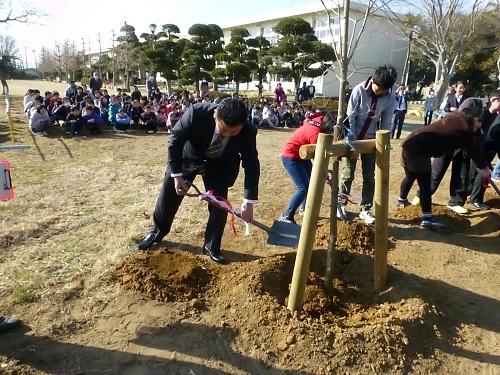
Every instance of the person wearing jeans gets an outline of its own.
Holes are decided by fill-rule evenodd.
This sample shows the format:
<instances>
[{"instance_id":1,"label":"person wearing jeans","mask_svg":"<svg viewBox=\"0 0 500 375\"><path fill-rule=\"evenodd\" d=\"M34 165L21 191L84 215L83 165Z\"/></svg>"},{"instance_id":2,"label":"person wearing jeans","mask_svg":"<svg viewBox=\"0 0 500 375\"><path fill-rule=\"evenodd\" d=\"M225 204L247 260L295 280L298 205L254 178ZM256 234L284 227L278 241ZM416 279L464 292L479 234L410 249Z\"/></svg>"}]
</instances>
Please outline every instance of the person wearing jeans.
<instances>
[{"instance_id":1,"label":"person wearing jeans","mask_svg":"<svg viewBox=\"0 0 500 375\"><path fill-rule=\"evenodd\" d=\"M500 160L498 160L493 170L492 174L492 178L491 178L494 182L499 183L500 181Z\"/></svg>"},{"instance_id":2,"label":"person wearing jeans","mask_svg":"<svg viewBox=\"0 0 500 375\"><path fill-rule=\"evenodd\" d=\"M312 169L312 161L300 159L299 150L302 145L311 144L316 144L319 134L321 133L332 134L335 125L337 116L333 113L324 115L320 113L316 113L307 117L300 128L295 131L285 144L282 154L282 161L286 171L287 171L296 187L296 191L292 196L285 210L279 220L283 222L291 223L295 223L294 215L301 204L304 210Z\"/></svg>"}]
</instances>

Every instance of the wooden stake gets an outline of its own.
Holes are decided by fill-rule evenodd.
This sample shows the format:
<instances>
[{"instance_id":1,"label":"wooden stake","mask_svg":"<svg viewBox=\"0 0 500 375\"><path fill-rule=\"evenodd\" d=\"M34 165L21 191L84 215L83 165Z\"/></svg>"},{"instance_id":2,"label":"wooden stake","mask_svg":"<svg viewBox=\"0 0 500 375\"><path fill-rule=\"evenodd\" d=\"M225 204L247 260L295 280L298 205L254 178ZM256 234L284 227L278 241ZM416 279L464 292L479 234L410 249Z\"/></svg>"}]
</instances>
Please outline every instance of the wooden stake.
<instances>
[{"instance_id":1,"label":"wooden stake","mask_svg":"<svg viewBox=\"0 0 500 375\"><path fill-rule=\"evenodd\" d=\"M375 219L375 255L374 278L374 284L375 290L380 291L385 288L387 279L387 263L388 241L388 215L389 193L389 179L390 157L390 133L386 130L382 130L376 132L376 158L375 181L375 194L374 199Z\"/></svg>"},{"instance_id":2,"label":"wooden stake","mask_svg":"<svg viewBox=\"0 0 500 375\"><path fill-rule=\"evenodd\" d=\"M317 226L324 188L329 159L327 154L333 142L333 135L319 134L317 145L317 151L314 160L310 183L307 196L307 200L295 263L291 287L288 304L288 309L292 311L300 310L302 306L310 265Z\"/></svg>"},{"instance_id":3,"label":"wooden stake","mask_svg":"<svg viewBox=\"0 0 500 375\"><path fill-rule=\"evenodd\" d=\"M359 154L363 154L370 153L374 152L375 148L376 140L371 138L370 140L366 140L354 141L350 142ZM339 157L347 155L350 151L350 147L345 144L345 142L335 142L331 148L331 152L330 156L334 157L335 156ZM317 145L312 144L308 145L302 145L299 150L299 154L302 159L314 159L315 152Z\"/></svg>"}]
</instances>

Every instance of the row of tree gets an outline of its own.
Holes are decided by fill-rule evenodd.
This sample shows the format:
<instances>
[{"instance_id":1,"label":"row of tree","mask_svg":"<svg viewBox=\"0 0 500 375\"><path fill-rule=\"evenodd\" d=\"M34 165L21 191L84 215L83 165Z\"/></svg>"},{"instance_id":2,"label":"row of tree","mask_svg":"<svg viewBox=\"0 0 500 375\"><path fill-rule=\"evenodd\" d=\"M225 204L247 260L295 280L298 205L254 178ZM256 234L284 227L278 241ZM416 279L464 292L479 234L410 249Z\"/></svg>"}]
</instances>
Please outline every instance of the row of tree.
<instances>
[{"instance_id":1,"label":"row of tree","mask_svg":"<svg viewBox=\"0 0 500 375\"><path fill-rule=\"evenodd\" d=\"M45 75L75 78L78 72L89 68L110 73L113 77L118 73L124 76L126 88L130 85L132 76L138 71L159 72L166 79L169 92L174 79L182 85L193 84L199 88L199 81L204 78L219 86L233 81L238 89L239 83L251 82L255 77L258 82L257 87L261 93L267 73L277 74L285 80L293 80L297 89L302 77L315 77L324 73L335 60L335 53L332 46L320 42L315 35L314 30L308 22L297 16L281 20L274 29L280 37L278 43L272 46L266 38L260 36L252 37L247 29L237 27L231 31L230 41L225 46L223 31L217 24L195 24L188 29L191 39L179 38L180 29L175 24L163 24L159 33L155 24L150 24L150 33L143 33L138 37L133 26L125 23L120 30L120 35L114 38L111 50L102 52L97 60L91 62L82 51L77 51L75 45L67 41L51 50L43 46L40 54L38 67Z\"/></svg>"}]
</instances>

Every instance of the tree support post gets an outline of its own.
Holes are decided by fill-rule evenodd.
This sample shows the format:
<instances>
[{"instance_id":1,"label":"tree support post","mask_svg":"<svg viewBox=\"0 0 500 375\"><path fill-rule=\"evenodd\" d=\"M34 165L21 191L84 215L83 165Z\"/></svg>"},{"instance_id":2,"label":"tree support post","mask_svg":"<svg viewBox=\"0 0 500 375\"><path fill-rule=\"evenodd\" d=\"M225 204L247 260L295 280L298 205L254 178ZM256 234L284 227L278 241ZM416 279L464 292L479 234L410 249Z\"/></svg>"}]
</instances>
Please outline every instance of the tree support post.
<instances>
[{"instance_id":1,"label":"tree support post","mask_svg":"<svg viewBox=\"0 0 500 375\"><path fill-rule=\"evenodd\" d=\"M312 253L322 199L330 154L330 148L333 143L333 135L320 134L318 139L307 197L306 205L295 263L288 305L288 309L292 311L296 311L301 309L308 275L311 261Z\"/></svg>"},{"instance_id":2,"label":"tree support post","mask_svg":"<svg viewBox=\"0 0 500 375\"><path fill-rule=\"evenodd\" d=\"M374 273L374 284L375 290L380 291L385 288L387 279L387 263L388 241L388 215L389 193L389 182L390 152L391 148L390 143L390 133L386 130L381 130L376 132L376 159L375 182L375 191L374 204L376 221L375 224L375 250Z\"/></svg>"}]
</instances>

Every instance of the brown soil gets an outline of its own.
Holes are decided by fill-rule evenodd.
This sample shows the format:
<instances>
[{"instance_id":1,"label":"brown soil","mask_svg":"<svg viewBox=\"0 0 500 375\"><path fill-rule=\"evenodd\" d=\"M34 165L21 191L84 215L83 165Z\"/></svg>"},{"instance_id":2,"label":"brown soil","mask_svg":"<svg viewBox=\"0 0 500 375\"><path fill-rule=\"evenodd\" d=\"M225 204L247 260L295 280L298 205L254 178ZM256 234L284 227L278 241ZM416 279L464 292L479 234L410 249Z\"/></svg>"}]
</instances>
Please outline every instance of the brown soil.
<instances>
[{"instance_id":1,"label":"brown soil","mask_svg":"<svg viewBox=\"0 0 500 375\"><path fill-rule=\"evenodd\" d=\"M463 216L458 215L445 206L437 205L432 205L432 214L436 219L446 225L446 228L438 230L441 232L446 233L462 233L471 227L470 220ZM422 219L422 210L420 206L411 206L413 205L396 210L393 214L393 218L401 219L409 224L419 224Z\"/></svg>"},{"instance_id":2,"label":"brown soil","mask_svg":"<svg viewBox=\"0 0 500 375\"><path fill-rule=\"evenodd\" d=\"M267 233L252 227L250 236L244 237L240 226L236 237L226 228L221 249L230 264L219 266L200 255L207 208L196 199L185 199L169 235L149 252L137 252L136 241L150 229L150 218L165 169L165 134L141 134L119 135L108 131L100 137L73 138L63 134L41 137L30 136L22 113L16 115L23 127L15 128L19 143L31 144L30 150L12 154L17 199L2 203L0 258L0 314L20 316L24 325L20 329L0 334L0 374L201 375L464 374L500 374L499 274L500 270L500 198L489 188L484 201L493 209L459 217L446 208L449 174L433 198L435 215L448 225L447 233L419 228L420 206L397 210L390 205L387 290L374 291L373 228L356 219L348 223L338 223L337 250L334 255L333 293L324 288L329 230L328 220L320 220L301 312L292 313L286 308L295 260L295 250L266 245ZM258 144L261 166L260 197L255 209L255 218L267 225L280 216L294 188L280 161L280 149L292 130L258 131ZM390 170L390 200L395 203L404 171L394 162ZM244 176L242 172L228 196L235 205L240 203ZM329 217L329 192L324 193L320 216ZM361 176L359 167L351 194L360 196ZM400 141L392 142L391 160L399 160ZM24 292L24 303L14 304L14 294ZM0 135L8 143L8 134L3 127ZM356 206L348 205L350 216L358 210ZM404 132L416 127L407 123Z\"/></svg>"}]
</instances>

